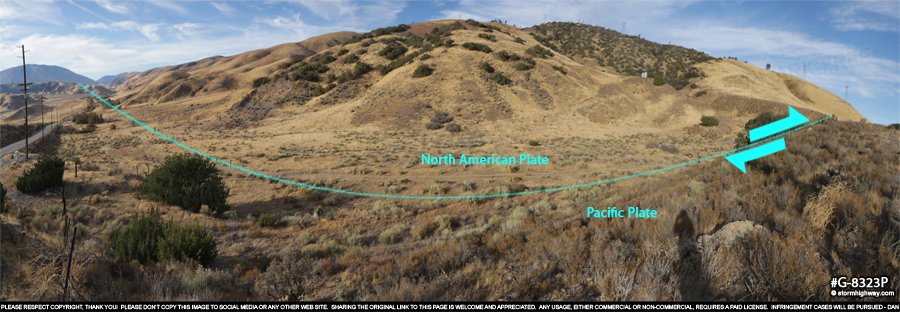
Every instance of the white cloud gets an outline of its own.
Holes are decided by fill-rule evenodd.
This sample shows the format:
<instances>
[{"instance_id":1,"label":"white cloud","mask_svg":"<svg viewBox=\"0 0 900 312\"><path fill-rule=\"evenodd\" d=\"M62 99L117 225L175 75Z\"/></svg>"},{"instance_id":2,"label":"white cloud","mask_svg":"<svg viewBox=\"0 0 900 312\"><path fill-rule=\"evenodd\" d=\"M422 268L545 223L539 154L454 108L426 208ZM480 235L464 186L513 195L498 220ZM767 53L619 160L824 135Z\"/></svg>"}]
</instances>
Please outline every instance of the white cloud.
<instances>
[{"instance_id":1,"label":"white cloud","mask_svg":"<svg viewBox=\"0 0 900 312\"><path fill-rule=\"evenodd\" d=\"M235 9L226 3L213 2L209 3L217 10L222 14L226 16L232 16L236 13Z\"/></svg>"},{"instance_id":2,"label":"white cloud","mask_svg":"<svg viewBox=\"0 0 900 312\"><path fill-rule=\"evenodd\" d=\"M62 14L55 2L48 0L35 0L33 1L0 1L0 21L10 20L33 21L38 21L56 25L62 25Z\"/></svg>"},{"instance_id":3,"label":"white cloud","mask_svg":"<svg viewBox=\"0 0 900 312\"><path fill-rule=\"evenodd\" d=\"M378 0L366 1L338 0L295 0L295 2L303 6L321 18L344 25L357 26L364 26L376 23L382 24L391 22L395 20L400 12L405 8L406 3L401 1Z\"/></svg>"},{"instance_id":4,"label":"white cloud","mask_svg":"<svg viewBox=\"0 0 900 312\"><path fill-rule=\"evenodd\" d=\"M194 23L182 23L180 24L172 25L173 35L180 40L186 40L190 38L195 38L200 30L203 28L201 25Z\"/></svg>"},{"instance_id":5,"label":"white cloud","mask_svg":"<svg viewBox=\"0 0 900 312\"><path fill-rule=\"evenodd\" d=\"M121 30L136 31L152 42L156 42L160 41L160 36L157 34L160 29L160 24L151 23L147 24L142 24L128 20L122 21L109 23L97 22L87 22L76 25L76 29L105 30Z\"/></svg>"},{"instance_id":6,"label":"white cloud","mask_svg":"<svg viewBox=\"0 0 900 312\"><path fill-rule=\"evenodd\" d=\"M125 14L130 12L130 9L125 4L120 2L118 3L114 3L109 0L95 0L97 5L110 12L120 14Z\"/></svg>"},{"instance_id":7,"label":"white cloud","mask_svg":"<svg viewBox=\"0 0 900 312\"><path fill-rule=\"evenodd\" d=\"M97 29L105 30L109 29L109 25L105 23L101 22L87 22L85 23L80 23L76 25L76 29L96 30Z\"/></svg>"},{"instance_id":8,"label":"white cloud","mask_svg":"<svg viewBox=\"0 0 900 312\"><path fill-rule=\"evenodd\" d=\"M459 4L458 8L441 11L442 18L454 19L459 18L481 17L480 20L501 19L520 26L529 26L552 21L560 21L583 22L596 25L614 26L618 28L624 20L633 25L650 24L659 18L673 14L675 11L693 4L697 1L592 1L566 0L553 1L515 0L481 1L473 0L462 0Z\"/></svg>"},{"instance_id":9,"label":"white cloud","mask_svg":"<svg viewBox=\"0 0 900 312\"><path fill-rule=\"evenodd\" d=\"M149 3L165 9L171 10L181 14L186 14L190 12L184 7L175 2L166 0L153 0L148 2Z\"/></svg>"},{"instance_id":10,"label":"white cloud","mask_svg":"<svg viewBox=\"0 0 900 312\"><path fill-rule=\"evenodd\" d=\"M834 7L829 10L830 16L830 21L835 28L844 31L859 31L868 30L892 32L900 31L900 2L894 1L859 1L844 3Z\"/></svg>"}]
</instances>

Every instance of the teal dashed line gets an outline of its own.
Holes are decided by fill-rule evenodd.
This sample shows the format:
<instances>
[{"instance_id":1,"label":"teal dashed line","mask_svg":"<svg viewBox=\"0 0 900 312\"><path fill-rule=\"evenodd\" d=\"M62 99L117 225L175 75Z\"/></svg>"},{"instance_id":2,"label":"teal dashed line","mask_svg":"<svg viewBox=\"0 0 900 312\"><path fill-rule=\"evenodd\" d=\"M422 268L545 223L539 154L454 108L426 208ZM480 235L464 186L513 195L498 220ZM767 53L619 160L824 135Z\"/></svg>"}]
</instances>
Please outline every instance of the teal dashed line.
<instances>
[{"instance_id":1,"label":"teal dashed line","mask_svg":"<svg viewBox=\"0 0 900 312\"><path fill-rule=\"evenodd\" d=\"M364 197L370 197L400 199L430 199L435 200L458 199L474 199L508 197L533 194L557 192L569 189L574 189L607 184L615 182L654 174L678 168L725 156L758 146L772 141L825 121L831 119L831 116L827 116L788 131L742 147L729 150L712 155L689 161L665 167L615 178L575 185L509 193L443 196L397 195L351 191L313 185L273 176L237 165L200 151L162 133L138 120L101 97L80 83L79 86L106 105L131 121L160 137L186 150L233 169L255 176L291 185L317 190Z\"/></svg>"}]
</instances>

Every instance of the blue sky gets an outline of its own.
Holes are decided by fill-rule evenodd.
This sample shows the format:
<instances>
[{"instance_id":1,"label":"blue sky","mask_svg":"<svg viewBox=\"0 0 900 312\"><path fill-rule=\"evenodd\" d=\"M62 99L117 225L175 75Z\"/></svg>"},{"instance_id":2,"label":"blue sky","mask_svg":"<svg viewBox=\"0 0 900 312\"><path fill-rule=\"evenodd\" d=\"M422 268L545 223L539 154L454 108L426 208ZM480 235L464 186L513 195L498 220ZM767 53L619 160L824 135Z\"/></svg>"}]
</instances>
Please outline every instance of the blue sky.
<instances>
[{"instance_id":1,"label":"blue sky","mask_svg":"<svg viewBox=\"0 0 900 312\"><path fill-rule=\"evenodd\" d=\"M26 44L29 63L60 65L95 79L104 75L188 62L214 55L229 55L336 31L366 31L376 27L448 18L501 19L522 27L553 21L579 21L640 35L651 40L694 48L716 56L736 56L760 67L770 62L775 70L803 77L843 97L848 89L847 98L870 121L881 123L900 123L900 1L724 1L552 1L506 0L484 1L460 0L381 1L319 0L269 1L76 1L0 0L0 69L18 65L16 45Z\"/></svg>"}]
</instances>

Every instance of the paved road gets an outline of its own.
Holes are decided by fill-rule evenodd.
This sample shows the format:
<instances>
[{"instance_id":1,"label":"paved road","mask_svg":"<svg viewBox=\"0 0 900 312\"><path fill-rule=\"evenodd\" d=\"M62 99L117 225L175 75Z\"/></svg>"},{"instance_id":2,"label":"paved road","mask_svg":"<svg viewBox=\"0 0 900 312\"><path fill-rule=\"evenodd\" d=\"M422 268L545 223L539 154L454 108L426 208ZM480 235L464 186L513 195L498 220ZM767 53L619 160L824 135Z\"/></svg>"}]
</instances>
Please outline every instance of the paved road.
<instances>
[{"instance_id":1,"label":"paved road","mask_svg":"<svg viewBox=\"0 0 900 312\"><path fill-rule=\"evenodd\" d=\"M0 149L0 155L4 155L19 150L24 158L24 149L26 140L23 139ZM27 141L31 144L35 142L42 137L42 131L36 130L36 134L32 135ZM56 123L47 125L44 129L43 135L48 135L56 127Z\"/></svg>"}]
</instances>

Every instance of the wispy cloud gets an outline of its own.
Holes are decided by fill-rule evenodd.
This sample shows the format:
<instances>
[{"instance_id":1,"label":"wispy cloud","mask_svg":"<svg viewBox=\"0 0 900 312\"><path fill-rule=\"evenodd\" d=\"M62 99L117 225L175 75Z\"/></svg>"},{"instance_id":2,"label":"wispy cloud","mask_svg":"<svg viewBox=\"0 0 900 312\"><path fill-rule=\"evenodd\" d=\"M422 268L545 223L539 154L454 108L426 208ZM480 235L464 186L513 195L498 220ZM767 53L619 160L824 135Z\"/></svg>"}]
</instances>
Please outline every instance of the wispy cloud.
<instances>
[{"instance_id":1,"label":"wispy cloud","mask_svg":"<svg viewBox=\"0 0 900 312\"><path fill-rule=\"evenodd\" d=\"M88 22L77 24L75 29L98 30L121 30L136 31L152 42L160 42L160 37L158 34L161 25L154 23L142 24L134 21L127 20L123 21L109 23L97 22Z\"/></svg>"},{"instance_id":2,"label":"wispy cloud","mask_svg":"<svg viewBox=\"0 0 900 312\"><path fill-rule=\"evenodd\" d=\"M120 14L126 14L130 12L129 7L123 3L114 3L109 0L95 0L97 5L110 12Z\"/></svg>"},{"instance_id":3,"label":"wispy cloud","mask_svg":"<svg viewBox=\"0 0 900 312\"><path fill-rule=\"evenodd\" d=\"M316 15L326 20L337 22L344 25L360 26L380 22L387 22L394 21L398 15L405 7L407 3L400 1L379 0L365 1L337 0L295 0L295 2L303 6Z\"/></svg>"},{"instance_id":4,"label":"wispy cloud","mask_svg":"<svg viewBox=\"0 0 900 312\"><path fill-rule=\"evenodd\" d=\"M868 1L850 2L835 6L829 11L830 15L830 21L835 28L844 31L860 31L867 30L896 32L900 31L900 2L893 1Z\"/></svg>"},{"instance_id":5,"label":"wispy cloud","mask_svg":"<svg viewBox=\"0 0 900 312\"><path fill-rule=\"evenodd\" d=\"M236 13L235 9L226 3L214 2L209 3L218 11L222 14L226 16L232 16Z\"/></svg>"},{"instance_id":6,"label":"wispy cloud","mask_svg":"<svg viewBox=\"0 0 900 312\"><path fill-rule=\"evenodd\" d=\"M182 14L188 14L189 10L183 6L173 1L163 0L153 0L148 2L161 8L162 8L176 12Z\"/></svg>"},{"instance_id":7,"label":"wispy cloud","mask_svg":"<svg viewBox=\"0 0 900 312\"><path fill-rule=\"evenodd\" d=\"M4 1L0 2L0 20L16 20L34 22L32 21L42 22L55 25L63 25L61 10L57 7L55 2L48 0L35 0L33 1Z\"/></svg>"}]
</instances>

